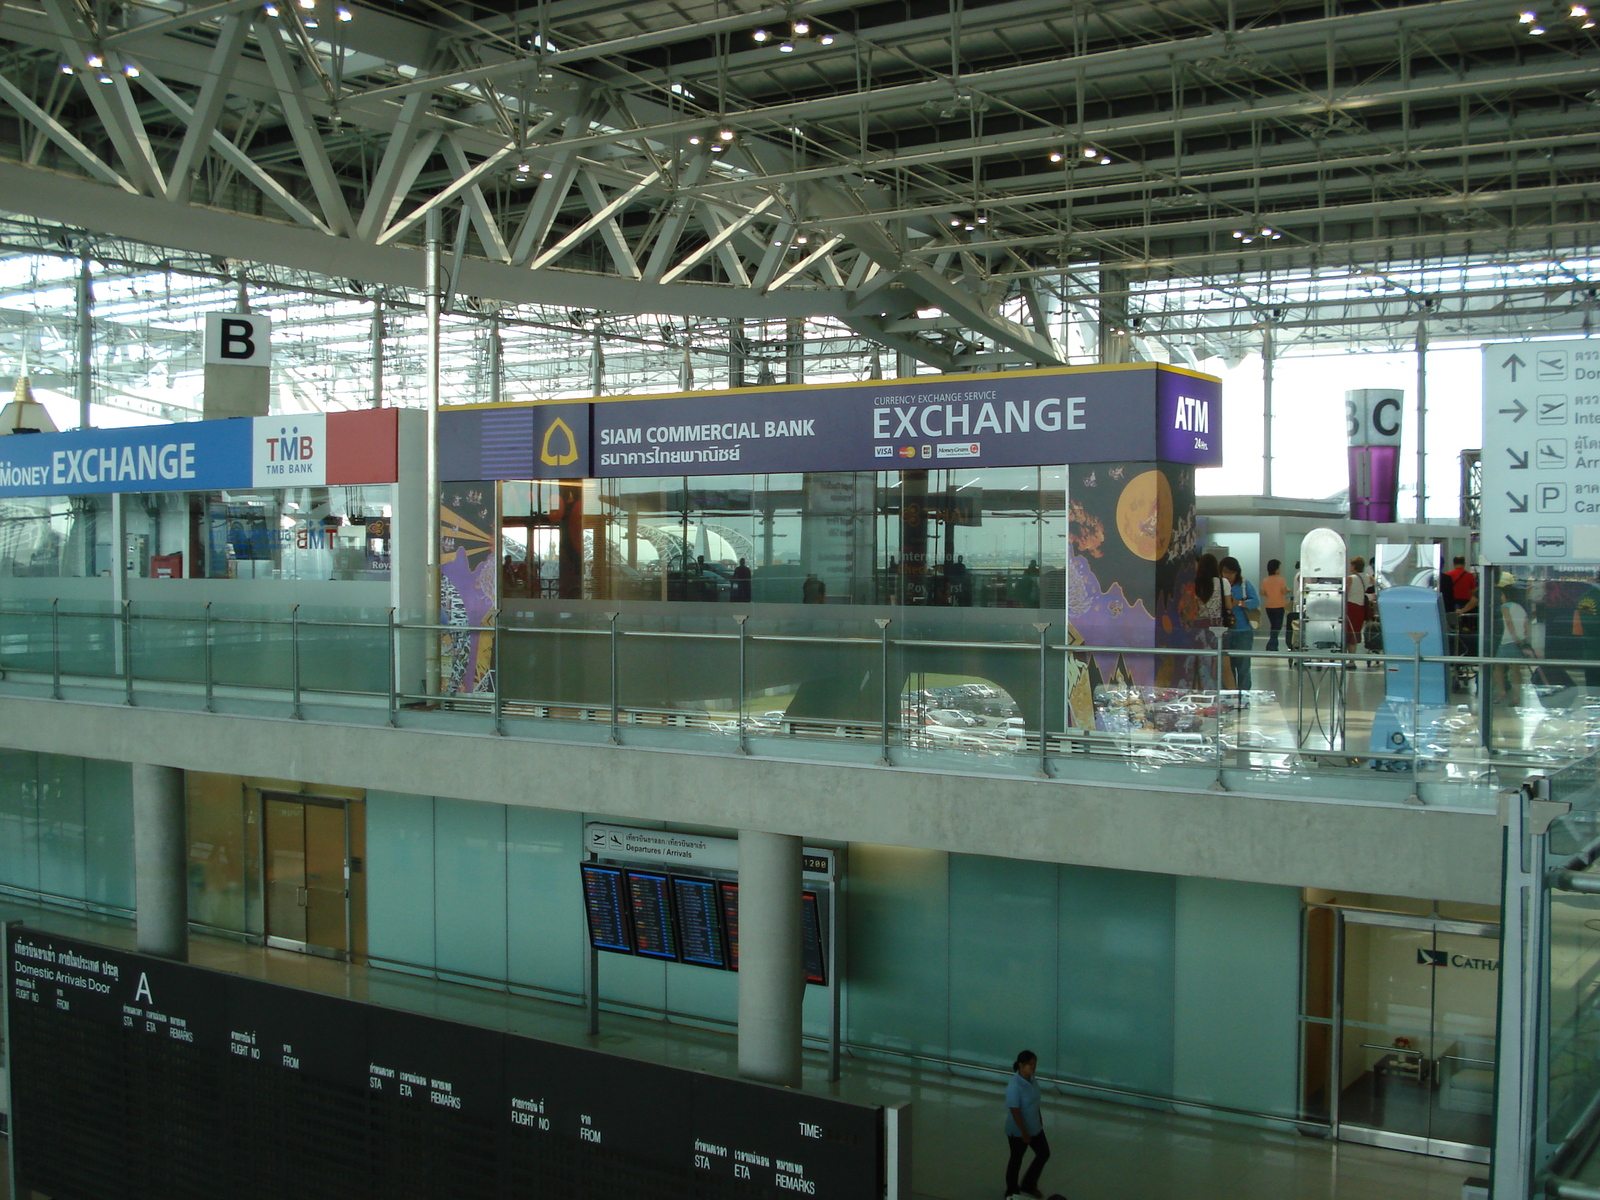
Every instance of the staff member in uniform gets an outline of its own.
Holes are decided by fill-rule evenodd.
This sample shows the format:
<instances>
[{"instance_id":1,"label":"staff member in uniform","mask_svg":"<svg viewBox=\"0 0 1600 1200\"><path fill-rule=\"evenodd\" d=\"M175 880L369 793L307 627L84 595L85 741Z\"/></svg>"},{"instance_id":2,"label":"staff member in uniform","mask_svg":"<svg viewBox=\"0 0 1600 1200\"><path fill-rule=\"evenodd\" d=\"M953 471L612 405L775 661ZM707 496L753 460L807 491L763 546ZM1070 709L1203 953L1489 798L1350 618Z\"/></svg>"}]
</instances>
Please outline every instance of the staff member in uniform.
<instances>
[{"instance_id":1,"label":"staff member in uniform","mask_svg":"<svg viewBox=\"0 0 1600 1200\"><path fill-rule=\"evenodd\" d=\"M1042 1126L1040 1110L1040 1087L1033 1081L1037 1068L1037 1055L1030 1050L1023 1050L1014 1063L1014 1074L1006 1088L1005 1101L1007 1109L1005 1128L1011 1150L1006 1171L1006 1198L1011 1200L1021 1196L1040 1200L1042 1195L1037 1186L1042 1171L1050 1156L1050 1148ZM1018 1173L1025 1151L1031 1147L1035 1156L1019 1186Z\"/></svg>"}]
</instances>

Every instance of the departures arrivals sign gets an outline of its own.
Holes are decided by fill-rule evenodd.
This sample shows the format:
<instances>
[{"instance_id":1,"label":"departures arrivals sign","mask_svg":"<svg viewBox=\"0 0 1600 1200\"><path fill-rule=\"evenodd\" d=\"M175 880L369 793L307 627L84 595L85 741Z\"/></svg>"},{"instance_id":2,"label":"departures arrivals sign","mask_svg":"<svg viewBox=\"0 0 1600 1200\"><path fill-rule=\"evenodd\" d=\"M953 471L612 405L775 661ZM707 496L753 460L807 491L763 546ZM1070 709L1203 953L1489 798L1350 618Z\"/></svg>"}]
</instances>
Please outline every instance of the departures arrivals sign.
<instances>
[{"instance_id":1,"label":"departures arrivals sign","mask_svg":"<svg viewBox=\"0 0 1600 1200\"><path fill-rule=\"evenodd\" d=\"M1600 563L1600 343L1584 340L1493 344L1483 348L1482 556L1485 562L1506 565Z\"/></svg>"},{"instance_id":2,"label":"departures arrivals sign","mask_svg":"<svg viewBox=\"0 0 1600 1200\"><path fill-rule=\"evenodd\" d=\"M309 992L43 934L14 924L6 936L12 1149L19 1192L85 1200L168 1200L199 1178L214 1195L279 1197L320 1194L380 1198L414 1193L480 1195L695 1195L711 1200L769 1196L778 1191L845 1200L882 1200L884 1120L881 1108L658 1065Z\"/></svg>"}]
</instances>

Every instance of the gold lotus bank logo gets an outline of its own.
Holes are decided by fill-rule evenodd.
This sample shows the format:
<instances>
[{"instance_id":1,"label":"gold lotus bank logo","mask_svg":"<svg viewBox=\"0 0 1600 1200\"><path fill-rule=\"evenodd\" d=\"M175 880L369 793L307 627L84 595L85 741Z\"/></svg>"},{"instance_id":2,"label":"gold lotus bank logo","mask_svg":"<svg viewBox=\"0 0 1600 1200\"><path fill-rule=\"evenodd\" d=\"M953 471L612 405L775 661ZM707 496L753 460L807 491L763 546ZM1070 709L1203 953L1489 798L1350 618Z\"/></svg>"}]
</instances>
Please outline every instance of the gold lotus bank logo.
<instances>
[{"instance_id":1,"label":"gold lotus bank logo","mask_svg":"<svg viewBox=\"0 0 1600 1200\"><path fill-rule=\"evenodd\" d=\"M573 464L578 460L579 454L576 438L571 428L558 416L545 432L541 444L539 457L541 462L549 466L565 466Z\"/></svg>"}]
</instances>

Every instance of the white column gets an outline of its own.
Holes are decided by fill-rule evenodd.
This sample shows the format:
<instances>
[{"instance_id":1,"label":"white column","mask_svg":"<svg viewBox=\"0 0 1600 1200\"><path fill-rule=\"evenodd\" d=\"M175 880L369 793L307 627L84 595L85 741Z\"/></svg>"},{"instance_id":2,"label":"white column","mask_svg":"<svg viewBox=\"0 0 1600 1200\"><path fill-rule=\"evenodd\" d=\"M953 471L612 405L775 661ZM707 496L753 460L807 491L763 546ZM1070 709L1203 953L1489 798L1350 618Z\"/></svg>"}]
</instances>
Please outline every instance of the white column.
<instances>
[{"instance_id":1,"label":"white column","mask_svg":"<svg viewBox=\"0 0 1600 1200\"><path fill-rule=\"evenodd\" d=\"M178 961L187 961L188 937L186 812L183 771L174 768L136 763L131 764L134 838L137 949L141 952Z\"/></svg>"},{"instance_id":2,"label":"white column","mask_svg":"<svg viewBox=\"0 0 1600 1200\"><path fill-rule=\"evenodd\" d=\"M802 955L802 842L795 836L741 831L739 838L739 949L738 1054L740 1074L747 1078L793 1087L801 1085L801 1008L804 986Z\"/></svg>"}]
</instances>

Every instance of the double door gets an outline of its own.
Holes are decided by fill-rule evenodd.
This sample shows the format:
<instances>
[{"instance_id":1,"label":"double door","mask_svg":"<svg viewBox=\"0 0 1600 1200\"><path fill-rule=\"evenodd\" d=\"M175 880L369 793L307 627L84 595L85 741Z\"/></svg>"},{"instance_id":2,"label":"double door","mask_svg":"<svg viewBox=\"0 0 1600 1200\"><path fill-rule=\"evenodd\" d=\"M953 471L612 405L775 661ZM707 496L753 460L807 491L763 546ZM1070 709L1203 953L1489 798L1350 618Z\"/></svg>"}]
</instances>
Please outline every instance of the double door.
<instances>
[{"instance_id":1,"label":"double door","mask_svg":"<svg viewBox=\"0 0 1600 1200\"><path fill-rule=\"evenodd\" d=\"M344 959L349 957L352 943L351 872L352 863L350 806L346 801L317 799L263 792L262 813L266 930L268 945Z\"/></svg>"},{"instance_id":2,"label":"double door","mask_svg":"<svg viewBox=\"0 0 1600 1200\"><path fill-rule=\"evenodd\" d=\"M1307 1039L1307 1074L1324 1080L1331 1125L1340 1139L1477 1162L1488 1162L1492 1138L1500 945L1498 925L1343 910L1335 915L1331 992L1337 999L1324 1026L1329 1037ZM1326 1063L1311 1062L1313 1054L1328 1053Z\"/></svg>"}]
</instances>

